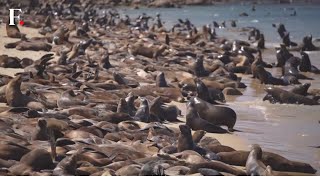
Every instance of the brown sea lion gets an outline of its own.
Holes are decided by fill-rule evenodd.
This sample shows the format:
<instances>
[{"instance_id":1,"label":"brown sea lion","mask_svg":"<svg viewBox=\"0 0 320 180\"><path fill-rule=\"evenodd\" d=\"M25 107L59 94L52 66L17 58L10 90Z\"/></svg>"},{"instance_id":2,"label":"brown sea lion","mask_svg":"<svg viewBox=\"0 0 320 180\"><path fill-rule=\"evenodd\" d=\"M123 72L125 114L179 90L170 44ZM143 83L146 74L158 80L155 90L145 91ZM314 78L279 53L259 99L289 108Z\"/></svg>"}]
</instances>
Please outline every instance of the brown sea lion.
<instances>
[{"instance_id":1,"label":"brown sea lion","mask_svg":"<svg viewBox=\"0 0 320 180\"><path fill-rule=\"evenodd\" d=\"M193 97L188 101L193 104L196 111L199 115L199 117L213 124L218 126L223 125L227 126L229 131L233 131L234 126L236 122L237 116L235 112L235 111L228 107L213 105L209 103L204 101L201 99L197 97Z\"/></svg>"},{"instance_id":2,"label":"brown sea lion","mask_svg":"<svg viewBox=\"0 0 320 180\"><path fill-rule=\"evenodd\" d=\"M310 83L304 83L304 84L296 86L289 91L290 92L304 96L307 96L308 94L308 90L311 85Z\"/></svg>"},{"instance_id":3,"label":"brown sea lion","mask_svg":"<svg viewBox=\"0 0 320 180\"><path fill-rule=\"evenodd\" d=\"M9 23L6 23L6 32L8 37L13 38L21 38L22 33L20 31L17 25L16 24L14 25L9 25Z\"/></svg>"},{"instance_id":4,"label":"brown sea lion","mask_svg":"<svg viewBox=\"0 0 320 180\"><path fill-rule=\"evenodd\" d=\"M38 102L34 99L26 95L22 94L20 88L22 81L22 77L19 75L17 76L9 82L6 88L6 100L9 106L14 107L27 107L33 109L44 109L45 107L42 103Z\"/></svg>"},{"instance_id":5,"label":"brown sea lion","mask_svg":"<svg viewBox=\"0 0 320 180\"><path fill-rule=\"evenodd\" d=\"M50 51L52 47L50 44L40 41L23 41L17 45L16 48L17 50L24 51L28 50L35 51Z\"/></svg>"},{"instance_id":6,"label":"brown sea lion","mask_svg":"<svg viewBox=\"0 0 320 180\"><path fill-rule=\"evenodd\" d=\"M145 56L145 57L157 59L167 48L167 46L166 45L162 45L159 47L147 47L142 44L137 44L139 45L128 45L129 49L129 53L135 56L138 55Z\"/></svg>"},{"instance_id":7,"label":"brown sea lion","mask_svg":"<svg viewBox=\"0 0 320 180\"><path fill-rule=\"evenodd\" d=\"M246 169L247 175L256 176L262 176L266 175L266 167L261 160L262 160L262 150L260 146L256 144L255 144L251 146L251 150L249 154L248 158L246 162Z\"/></svg>"},{"instance_id":8,"label":"brown sea lion","mask_svg":"<svg viewBox=\"0 0 320 180\"><path fill-rule=\"evenodd\" d=\"M263 101L268 100L272 103L278 103L295 104L314 105L319 105L319 101L318 103L316 100L305 97L301 95L290 92L276 87L269 87L265 88L265 90L267 93L267 94L263 99Z\"/></svg>"},{"instance_id":9,"label":"brown sea lion","mask_svg":"<svg viewBox=\"0 0 320 180\"><path fill-rule=\"evenodd\" d=\"M72 90L68 90L62 93L57 101L57 106L60 108L66 108L74 106L79 106L85 105L89 104L86 101L87 96L84 94L77 93L77 94Z\"/></svg>"},{"instance_id":10,"label":"brown sea lion","mask_svg":"<svg viewBox=\"0 0 320 180\"><path fill-rule=\"evenodd\" d=\"M187 125L193 130L203 130L212 133L228 133L228 131L207 121L201 118L198 113L195 106L195 102L191 101L190 100L187 104L186 124Z\"/></svg>"},{"instance_id":11,"label":"brown sea lion","mask_svg":"<svg viewBox=\"0 0 320 180\"><path fill-rule=\"evenodd\" d=\"M261 160L266 166L269 165L275 170L278 171L299 172L310 173L314 174L318 170L316 170L309 164L299 162L295 161L291 161L277 154L269 152L264 151L262 154L262 160ZM233 151L231 152L221 152L217 154L221 159L221 161L231 165L241 166L245 166L247 160L250 152L246 151Z\"/></svg>"},{"instance_id":12,"label":"brown sea lion","mask_svg":"<svg viewBox=\"0 0 320 180\"><path fill-rule=\"evenodd\" d=\"M185 125L179 125L180 133L178 139L178 144L177 146L178 152L181 152L185 150L190 150L194 149L194 145L195 146L192 138L191 131L189 127Z\"/></svg>"}]
</instances>

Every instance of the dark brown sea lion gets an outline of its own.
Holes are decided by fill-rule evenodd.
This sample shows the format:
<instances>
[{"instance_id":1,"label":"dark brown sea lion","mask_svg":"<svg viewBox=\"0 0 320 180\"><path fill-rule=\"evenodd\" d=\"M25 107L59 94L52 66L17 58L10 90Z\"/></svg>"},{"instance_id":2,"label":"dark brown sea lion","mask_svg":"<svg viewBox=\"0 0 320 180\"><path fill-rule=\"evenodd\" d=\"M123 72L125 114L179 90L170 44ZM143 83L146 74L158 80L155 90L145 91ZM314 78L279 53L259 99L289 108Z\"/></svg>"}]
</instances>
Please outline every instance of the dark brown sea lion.
<instances>
[{"instance_id":1,"label":"dark brown sea lion","mask_svg":"<svg viewBox=\"0 0 320 180\"><path fill-rule=\"evenodd\" d=\"M9 25L9 23L6 23L6 32L8 37L13 38L21 38L22 33L20 31L16 24L14 25Z\"/></svg>"},{"instance_id":2,"label":"dark brown sea lion","mask_svg":"<svg viewBox=\"0 0 320 180\"><path fill-rule=\"evenodd\" d=\"M247 175L256 176L262 176L266 175L266 166L261 162L262 158L262 150L260 146L256 144L254 144L253 146L252 144L251 150L249 154L248 158L246 162L246 169Z\"/></svg>"},{"instance_id":3,"label":"dark brown sea lion","mask_svg":"<svg viewBox=\"0 0 320 180\"><path fill-rule=\"evenodd\" d=\"M42 119L39 119L37 124L36 129L33 133L32 138L32 140L40 140L44 141L49 139L47 128L47 121Z\"/></svg>"},{"instance_id":4,"label":"dark brown sea lion","mask_svg":"<svg viewBox=\"0 0 320 180\"><path fill-rule=\"evenodd\" d=\"M40 41L23 41L17 45L16 48L18 50L24 51L28 50L35 51L50 51L52 47L50 44Z\"/></svg>"},{"instance_id":5,"label":"dark brown sea lion","mask_svg":"<svg viewBox=\"0 0 320 180\"><path fill-rule=\"evenodd\" d=\"M290 104L295 104L314 105L318 105L319 103L317 101L304 96L287 91L279 88L273 87L268 87L264 89L267 93L267 94L263 99L263 101L268 100L272 103L278 103L276 102L283 104L281 103Z\"/></svg>"},{"instance_id":6,"label":"dark brown sea lion","mask_svg":"<svg viewBox=\"0 0 320 180\"><path fill-rule=\"evenodd\" d=\"M262 154L262 159L261 161L266 165L270 165L273 169L277 171L298 172L310 173L314 174L317 170L316 170L309 164L299 162L295 161L291 161L277 154L269 152L264 151ZM217 154L221 159L221 161L231 165L241 166L245 166L247 160L250 152L246 151L234 151L232 152L222 152Z\"/></svg>"},{"instance_id":7,"label":"dark brown sea lion","mask_svg":"<svg viewBox=\"0 0 320 180\"><path fill-rule=\"evenodd\" d=\"M7 55L0 55L0 67L9 68L22 68L22 65L20 63L21 60L19 58L15 57L11 57Z\"/></svg>"},{"instance_id":8,"label":"dark brown sea lion","mask_svg":"<svg viewBox=\"0 0 320 180\"><path fill-rule=\"evenodd\" d=\"M198 113L196 108L195 105L196 102L192 101L189 101L187 104L186 124L188 126L193 130L203 130L212 133L227 133L228 131L207 121L201 118Z\"/></svg>"},{"instance_id":9,"label":"dark brown sea lion","mask_svg":"<svg viewBox=\"0 0 320 180\"><path fill-rule=\"evenodd\" d=\"M236 122L237 116L235 112L235 111L228 107L213 105L209 103L204 101L201 99L197 97L193 97L188 101L193 103L196 111L199 114L200 118L201 118L213 124L218 126L223 125L227 126L229 131L233 131L234 126Z\"/></svg>"},{"instance_id":10,"label":"dark brown sea lion","mask_svg":"<svg viewBox=\"0 0 320 180\"><path fill-rule=\"evenodd\" d=\"M168 85L166 81L165 76L163 72L160 72L156 77L156 86L159 87L168 87Z\"/></svg>"},{"instance_id":11,"label":"dark brown sea lion","mask_svg":"<svg viewBox=\"0 0 320 180\"><path fill-rule=\"evenodd\" d=\"M143 165L139 174L139 176L163 176L165 175L164 168L161 164L161 162L155 161L151 161Z\"/></svg>"},{"instance_id":12,"label":"dark brown sea lion","mask_svg":"<svg viewBox=\"0 0 320 180\"><path fill-rule=\"evenodd\" d=\"M203 55L199 55L201 56L197 56L196 60L192 66L192 70L197 77L204 77L209 75L209 72L205 70L203 63L203 57L204 59Z\"/></svg>"},{"instance_id":13,"label":"dark brown sea lion","mask_svg":"<svg viewBox=\"0 0 320 180\"><path fill-rule=\"evenodd\" d=\"M54 165L51 158L51 154L47 151L43 149L35 149L26 154L22 157L19 163L9 168L9 171L14 174L17 175L32 175L33 171L38 171L46 169L53 169L54 167Z\"/></svg>"},{"instance_id":14,"label":"dark brown sea lion","mask_svg":"<svg viewBox=\"0 0 320 180\"><path fill-rule=\"evenodd\" d=\"M178 152L181 152L185 150L190 150L194 149L194 145L195 146L192 138L191 131L189 127L185 125L180 125L179 128L180 129L180 133L178 139L178 144L177 146Z\"/></svg>"},{"instance_id":15,"label":"dark brown sea lion","mask_svg":"<svg viewBox=\"0 0 320 180\"><path fill-rule=\"evenodd\" d=\"M29 152L31 151L27 148L21 145L19 145L15 143L11 142L6 142L4 141L0 143L0 158L6 160L15 160L19 161L21 158L23 156Z\"/></svg>"},{"instance_id":16,"label":"dark brown sea lion","mask_svg":"<svg viewBox=\"0 0 320 180\"><path fill-rule=\"evenodd\" d=\"M219 104L219 103L215 101L218 101L225 102L225 98L223 94L220 90L212 88L208 88L200 79L195 79L196 88L197 92L197 97L212 104Z\"/></svg>"},{"instance_id":17,"label":"dark brown sea lion","mask_svg":"<svg viewBox=\"0 0 320 180\"><path fill-rule=\"evenodd\" d=\"M265 84L280 85L285 85L285 82L281 79L273 77L271 73L265 70L263 66L262 65L258 65L253 69L252 73L255 74L253 75L259 79L261 84Z\"/></svg>"},{"instance_id":18,"label":"dark brown sea lion","mask_svg":"<svg viewBox=\"0 0 320 180\"><path fill-rule=\"evenodd\" d=\"M311 83L304 83L304 84L296 86L289 91L290 92L304 96L307 96L308 94L308 90L311 85Z\"/></svg>"},{"instance_id":19,"label":"dark brown sea lion","mask_svg":"<svg viewBox=\"0 0 320 180\"><path fill-rule=\"evenodd\" d=\"M38 102L34 99L26 95L22 94L20 88L22 81L22 77L19 75L17 76L9 82L6 88L6 100L9 106L14 107L27 107L33 109L42 109L46 107L42 104L43 103Z\"/></svg>"}]
</instances>

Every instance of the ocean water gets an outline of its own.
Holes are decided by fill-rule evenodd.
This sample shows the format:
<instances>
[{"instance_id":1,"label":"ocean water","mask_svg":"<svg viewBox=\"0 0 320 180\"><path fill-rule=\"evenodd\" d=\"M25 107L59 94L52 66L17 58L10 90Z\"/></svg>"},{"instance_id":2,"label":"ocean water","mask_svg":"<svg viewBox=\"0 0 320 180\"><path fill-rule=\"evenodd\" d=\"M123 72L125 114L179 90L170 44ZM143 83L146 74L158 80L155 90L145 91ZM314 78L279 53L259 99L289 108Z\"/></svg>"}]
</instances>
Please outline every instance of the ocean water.
<instances>
[{"instance_id":1,"label":"ocean water","mask_svg":"<svg viewBox=\"0 0 320 180\"><path fill-rule=\"evenodd\" d=\"M237 112L238 119L235 128L243 132L236 132L236 134L247 139L251 143L259 143L264 150L272 151L292 160L301 161L309 163L318 170L317 174L320 175L320 148L314 148L314 146L320 146L320 106L288 105L272 104L261 101L265 94L264 89L265 85L261 85L258 80L251 78L251 75L238 75L243 77L242 81L249 87L243 90L243 96L229 97L227 99L229 106ZM314 39L320 38L320 4L278 4L256 5L256 11L251 11L251 5L232 4L230 5L202 6L184 7L180 9L162 8L121 9L120 12L130 15L130 17L138 17L142 12L154 17L156 13L160 13L163 21L165 21L165 26L169 28L176 23L178 18L183 19L187 18L198 27L216 21L219 23L226 21L227 29L217 29L218 36L224 36L231 39L247 39L247 34L238 32L232 32L232 28L230 28L230 20L237 20L237 27L257 27L265 36L267 49L263 53L264 60L270 63L275 61L275 55L274 46L278 46L281 41L275 28L272 27L272 23L283 23L288 31L290 32L291 40L300 43L305 35L313 34ZM310 81L301 80L302 83L307 82L312 83L311 88L320 88L320 75L316 75L308 72L306 75L315 79ZM309 54L312 64L320 68L320 51L316 52L306 52ZM267 69L275 76L280 76L280 68ZM246 17L238 17L241 12L245 12L250 15ZM298 16L290 16L295 9ZM282 87L289 90L292 86Z\"/></svg>"},{"instance_id":2,"label":"ocean water","mask_svg":"<svg viewBox=\"0 0 320 180\"><path fill-rule=\"evenodd\" d=\"M256 11L251 11L251 5L230 4L228 5L204 6L188 6L181 8L146 8L134 9L122 8L120 11L133 17L138 17L143 12L150 16L154 16L158 13L160 13L162 18L165 22L165 27L172 27L172 25L178 22L177 18L184 19L188 18L195 26L200 27L203 25L210 24L214 21L218 22L219 24L223 21L226 21L227 28L230 27L230 20L236 20L237 26L240 27L256 27L264 33L266 41L276 42L280 42L281 40L276 32L276 29L272 27L272 23L281 23L285 24L286 28L290 33L291 39L295 41L300 42L305 35L312 34L314 38L320 38L320 4L286 4L288 5L280 4L276 4L256 5ZM218 29L218 35L224 35L227 31L224 29ZM250 16L244 17L240 17L239 14L245 11ZM295 9L297 13L297 16L290 16Z\"/></svg>"}]
</instances>

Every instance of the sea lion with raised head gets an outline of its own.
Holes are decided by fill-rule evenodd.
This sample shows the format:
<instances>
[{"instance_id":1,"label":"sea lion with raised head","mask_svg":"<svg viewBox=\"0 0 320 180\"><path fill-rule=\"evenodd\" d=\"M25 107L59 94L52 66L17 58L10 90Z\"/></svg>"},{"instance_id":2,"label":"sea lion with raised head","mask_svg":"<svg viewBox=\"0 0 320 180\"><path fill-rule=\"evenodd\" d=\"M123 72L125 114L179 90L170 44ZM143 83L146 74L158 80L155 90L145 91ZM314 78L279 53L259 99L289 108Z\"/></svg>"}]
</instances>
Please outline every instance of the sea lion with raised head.
<instances>
[{"instance_id":1,"label":"sea lion with raised head","mask_svg":"<svg viewBox=\"0 0 320 180\"><path fill-rule=\"evenodd\" d=\"M261 160L262 160L262 151L260 146L256 144L255 144L251 146L251 150L249 154L248 158L246 162L246 169L247 175L256 176L261 176L266 175L266 167Z\"/></svg>"},{"instance_id":2,"label":"sea lion with raised head","mask_svg":"<svg viewBox=\"0 0 320 180\"><path fill-rule=\"evenodd\" d=\"M237 116L235 112L235 111L228 107L217 105L213 105L197 97L193 97L188 101L193 103L196 111L199 114L200 118L201 118L213 124L218 126L222 125L227 126L229 131L233 131L234 126L236 122Z\"/></svg>"},{"instance_id":3,"label":"sea lion with raised head","mask_svg":"<svg viewBox=\"0 0 320 180\"><path fill-rule=\"evenodd\" d=\"M193 130L203 130L212 133L227 133L228 131L222 128L207 121L201 118L198 113L195 107L195 102L193 101L189 101L187 104L186 124L188 126Z\"/></svg>"},{"instance_id":4,"label":"sea lion with raised head","mask_svg":"<svg viewBox=\"0 0 320 180\"><path fill-rule=\"evenodd\" d=\"M24 94L23 95L20 88L22 81L22 77L23 76L19 75L14 78L7 84L6 91L6 100L9 106L14 107L27 107L33 109L42 109L46 107L41 103L30 97Z\"/></svg>"},{"instance_id":5,"label":"sea lion with raised head","mask_svg":"<svg viewBox=\"0 0 320 180\"><path fill-rule=\"evenodd\" d=\"M149 122L150 116L149 107L148 100L145 98L140 98L141 102L140 106L137 111L134 117L134 119L135 119L139 121L145 122Z\"/></svg>"}]
</instances>

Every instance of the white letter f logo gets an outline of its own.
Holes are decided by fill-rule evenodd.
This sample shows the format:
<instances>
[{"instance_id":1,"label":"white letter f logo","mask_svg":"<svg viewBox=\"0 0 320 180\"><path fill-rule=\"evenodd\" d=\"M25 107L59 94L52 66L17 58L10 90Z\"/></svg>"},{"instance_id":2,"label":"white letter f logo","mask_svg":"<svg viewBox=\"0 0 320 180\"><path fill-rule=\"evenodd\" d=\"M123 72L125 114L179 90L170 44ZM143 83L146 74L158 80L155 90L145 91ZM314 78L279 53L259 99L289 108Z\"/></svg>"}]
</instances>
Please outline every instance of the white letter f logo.
<instances>
[{"instance_id":1,"label":"white letter f logo","mask_svg":"<svg viewBox=\"0 0 320 180\"><path fill-rule=\"evenodd\" d=\"M16 18L20 19L20 14L17 16L14 15L15 10L16 11L18 11L22 12L22 10L20 9L9 9L10 13L10 18L9 25L15 25L15 23L14 19Z\"/></svg>"}]
</instances>

